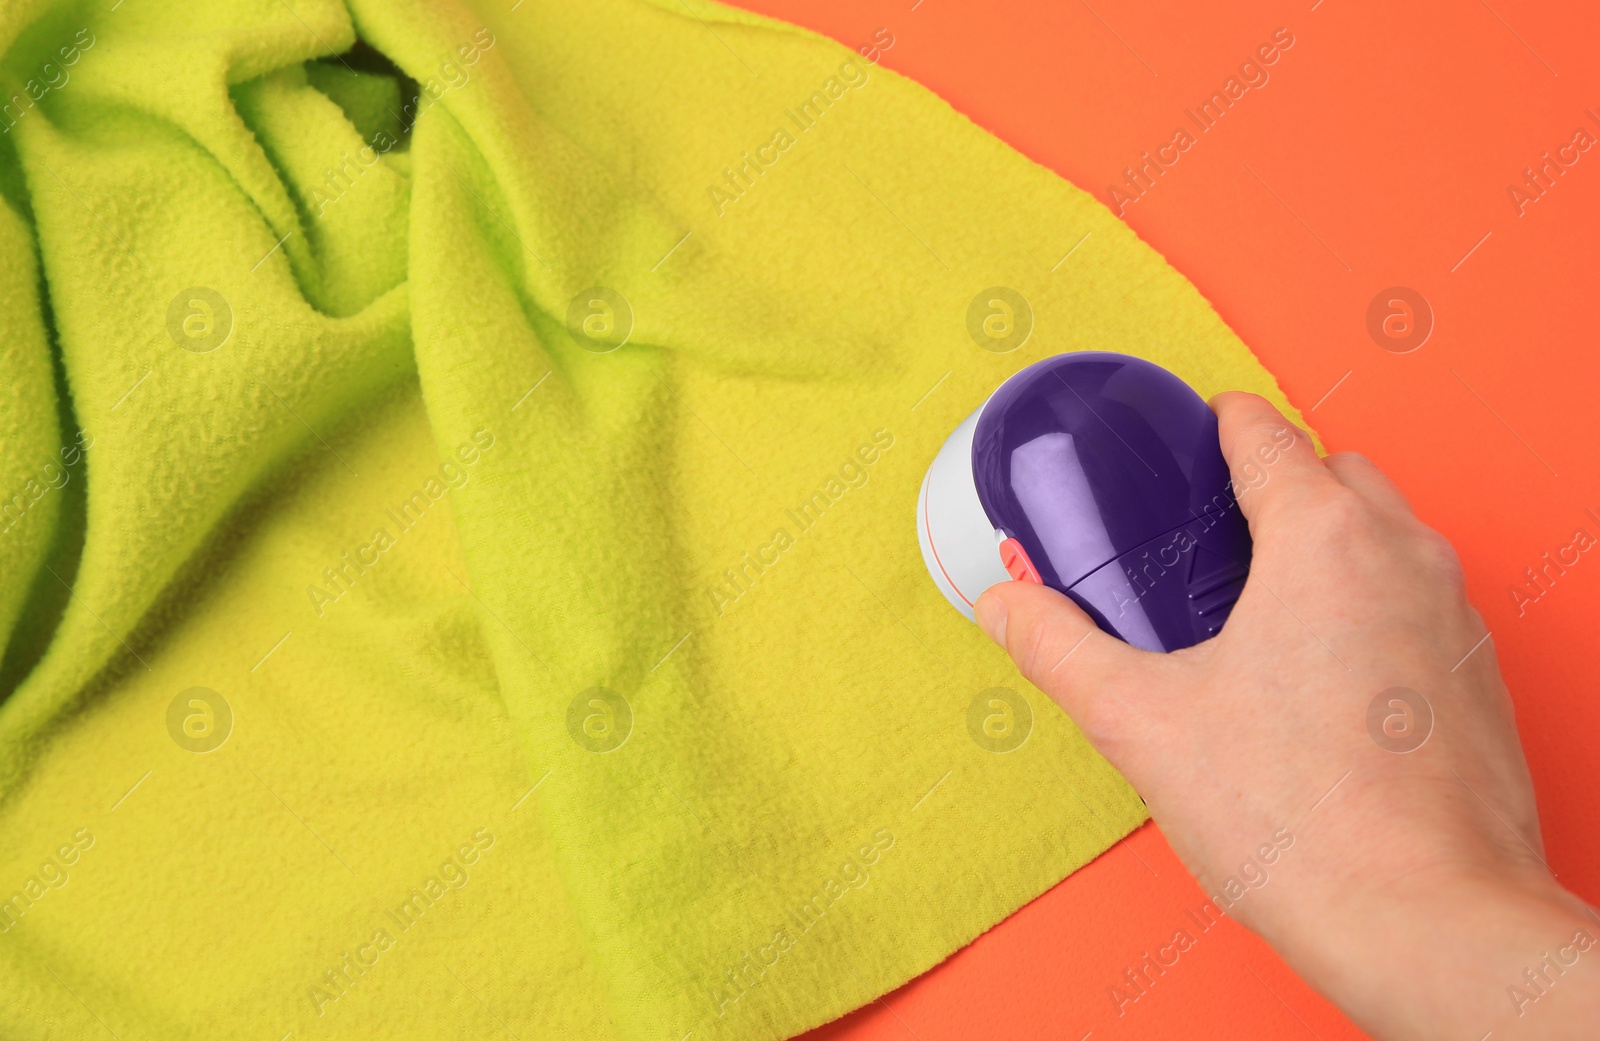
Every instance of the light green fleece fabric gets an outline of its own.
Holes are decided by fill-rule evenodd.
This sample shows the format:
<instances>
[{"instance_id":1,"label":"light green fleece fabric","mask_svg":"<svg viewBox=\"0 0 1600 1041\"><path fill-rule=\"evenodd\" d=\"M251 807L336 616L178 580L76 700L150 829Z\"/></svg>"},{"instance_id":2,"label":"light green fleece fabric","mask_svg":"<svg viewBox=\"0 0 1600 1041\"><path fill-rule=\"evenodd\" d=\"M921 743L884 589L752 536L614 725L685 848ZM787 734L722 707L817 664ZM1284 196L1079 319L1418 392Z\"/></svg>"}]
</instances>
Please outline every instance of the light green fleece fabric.
<instances>
[{"instance_id":1,"label":"light green fleece fabric","mask_svg":"<svg viewBox=\"0 0 1600 1041\"><path fill-rule=\"evenodd\" d=\"M1116 841L1145 817L1135 794L935 589L921 562L912 517L923 470L949 430L1004 377L1044 355L1085 348L1139 352L1207 392L1240 386L1285 404L1274 383L1192 287L1095 201L979 130L925 90L816 35L697 0L212 0L19 0L0 9L0 589L0 1036L48 1038L777 1038L829 1020L925 970Z\"/></svg>"}]
</instances>

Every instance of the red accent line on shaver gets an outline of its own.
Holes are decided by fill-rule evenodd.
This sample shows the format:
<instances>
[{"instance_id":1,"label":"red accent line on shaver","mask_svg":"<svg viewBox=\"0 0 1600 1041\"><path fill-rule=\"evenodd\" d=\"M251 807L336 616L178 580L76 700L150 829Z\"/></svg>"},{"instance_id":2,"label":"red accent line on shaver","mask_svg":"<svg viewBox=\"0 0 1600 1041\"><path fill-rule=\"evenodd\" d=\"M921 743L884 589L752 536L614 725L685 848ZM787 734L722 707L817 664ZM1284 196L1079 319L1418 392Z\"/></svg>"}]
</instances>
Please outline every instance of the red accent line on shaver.
<instances>
[{"instance_id":1,"label":"red accent line on shaver","mask_svg":"<svg viewBox=\"0 0 1600 1041\"><path fill-rule=\"evenodd\" d=\"M972 607L974 603L967 598L956 585L940 559L933 536L929 516L929 496L924 496L924 526L928 536L928 544L936 562L950 587L967 606Z\"/></svg>"}]
</instances>

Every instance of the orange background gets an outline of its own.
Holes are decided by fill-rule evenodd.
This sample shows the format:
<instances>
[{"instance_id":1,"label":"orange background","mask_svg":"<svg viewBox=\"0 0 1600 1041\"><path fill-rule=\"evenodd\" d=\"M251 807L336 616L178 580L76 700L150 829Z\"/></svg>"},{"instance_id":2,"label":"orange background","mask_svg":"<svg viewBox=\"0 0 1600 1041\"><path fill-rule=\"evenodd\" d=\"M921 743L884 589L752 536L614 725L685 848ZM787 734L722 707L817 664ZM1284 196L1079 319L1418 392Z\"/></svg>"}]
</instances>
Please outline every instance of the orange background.
<instances>
[{"instance_id":1,"label":"orange background","mask_svg":"<svg viewBox=\"0 0 1600 1041\"><path fill-rule=\"evenodd\" d=\"M1275 375L1333 450L1361 450L1397 479L1424 518L1455 541L1506 671L1537 788L1549 861L1563 883L1600 903L1600 829L1594 792L1600 773L1600 699L1595 692L1600 553L1587 554L1520 613L1509 592L1546 553L1568 545L1577 527L1600 536L1600 430L1600 351L1595 350L1596 242L1600 240L1600 147L1586 153L1520 214L1507 189L1583 126L1600 139L1600 76L1590 58L1600 21L1593 5L1536 5L1524 0L1454 0L1394 5L1365 0L1209 5L1108 0L738 0L743 6L809 27L856 48L882 27L895 37L881 63L924 83L982 126L1104 201L1124 170L1186 125L1198 140L1123 217L1197 285ZM813 1041L985 1038L1356 1038L1363 1036L1239 926L1222 921L1120 1017L1106 989L1147 950L1166 942L1204 899L1156 829L1146 826L931 973L809 1038ZM1368 302L1395 285L1417 289L1431 304L1436 325L1422 348L1401 355L1381 348L1366 327ZM1282 26L1296 42L1214 128L1200 135L1186 117Z\"/></svg>"}]
</instances>

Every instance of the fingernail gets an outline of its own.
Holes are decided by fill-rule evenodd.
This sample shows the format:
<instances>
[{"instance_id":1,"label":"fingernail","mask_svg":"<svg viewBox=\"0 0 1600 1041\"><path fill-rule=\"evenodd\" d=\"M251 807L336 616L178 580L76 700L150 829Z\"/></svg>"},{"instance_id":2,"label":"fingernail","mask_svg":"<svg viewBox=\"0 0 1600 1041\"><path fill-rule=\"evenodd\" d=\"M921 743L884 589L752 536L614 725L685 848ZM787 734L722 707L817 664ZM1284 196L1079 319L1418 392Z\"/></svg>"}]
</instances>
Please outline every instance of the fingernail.
<instances>
[{"instance_id":1,"label":"fingernail","mask_svg":"<svg viewBox=\"0 0 1600 1041\"><path fill-rule=\"evenodd\" d=\"M1000 646L1004 647L1006 642L1007 608L998 596L983 594L975 605L975 613L978 623L985 633Z\"/></svg>"}]
</instances>

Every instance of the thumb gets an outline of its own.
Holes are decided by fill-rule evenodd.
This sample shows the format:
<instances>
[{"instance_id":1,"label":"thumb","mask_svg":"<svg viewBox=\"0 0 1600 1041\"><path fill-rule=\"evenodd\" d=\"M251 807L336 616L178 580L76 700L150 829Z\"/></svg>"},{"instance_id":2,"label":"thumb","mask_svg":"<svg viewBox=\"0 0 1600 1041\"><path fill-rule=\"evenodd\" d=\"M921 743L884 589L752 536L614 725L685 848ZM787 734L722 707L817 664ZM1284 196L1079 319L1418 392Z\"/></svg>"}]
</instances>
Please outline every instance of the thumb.
<instances>
[{"instance_id":1,"label":"thumb","mask_svg":"<svg viewBox=\"0 0 1600 1041\"><path fill-rule=\"evenodd\" d=\"M1166 656L1136 649L1100 629L1078 605L1058 591L1032 582L1011 581L993 585L978 598L974 607L978 625L1008 653L1024 677L1059 704L1092 741L1103 729L1090 723L1100 715L1095 707L1111 700L1113 690L1142 685L1139 679Z\"/></svg>"}]
</instances>

